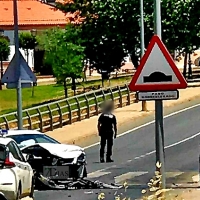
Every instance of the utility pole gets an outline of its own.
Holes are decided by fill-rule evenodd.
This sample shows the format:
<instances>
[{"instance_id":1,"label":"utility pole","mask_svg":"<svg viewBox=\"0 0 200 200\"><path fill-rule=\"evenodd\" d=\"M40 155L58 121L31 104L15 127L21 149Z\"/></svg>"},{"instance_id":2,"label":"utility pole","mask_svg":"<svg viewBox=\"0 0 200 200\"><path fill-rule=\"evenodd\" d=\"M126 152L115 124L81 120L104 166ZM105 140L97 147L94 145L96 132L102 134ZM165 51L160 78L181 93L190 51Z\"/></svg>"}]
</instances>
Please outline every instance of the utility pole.
<instances>
[{"instance_id":1,"label":"utility pole","mask_svg":"<svg viewBox=\"0 0 200 200\"><path fill-rule=\"evenodd\" d=\"M140 34L141 50L141 58L143 57L144 53L144 47L145 49L144 45L145 47L144 42L144 19L143 6L144 8L143 4L143 0L140 0ZM147 111L147 103L146 101L142 101L142 111Z\"/></svg>"},{"instance_id":2,"label":"utility pole","mask_svg":"<svg viewBox=\"0 0 200 200\"><path fill-rule=\"evenodd\" d=\"M156 152L156 162L162 163L161 164L161 169L160 169L162 177L161 178L162 183L162 187L164 190L166 186L165 179L165 164L164 145L164 137L163 118L163 101L161 100L155 100L155 134ZM154 34L161 38L161 0L154 0Z\"/></svg>"},{"instance_id":3,"label":"utility pole","mask_svg":"<svg viewBox=\"0 0 200 200\"><path fill-rule=\"evenodd\" d=\"M17 72L16 72L19 78L18 81L16 90L17 92L17 110L18 124L18 128L19 130L23 129L22 108L22 96L21 79L21 74L20 59L19 44L18 27L18 19L17 4L17 0L13 0L13 4L14 18L14 30L15 48L15 52L16 60L15 58L16 63L15 63L17 67Z\"/></svg>"}]
</instances>

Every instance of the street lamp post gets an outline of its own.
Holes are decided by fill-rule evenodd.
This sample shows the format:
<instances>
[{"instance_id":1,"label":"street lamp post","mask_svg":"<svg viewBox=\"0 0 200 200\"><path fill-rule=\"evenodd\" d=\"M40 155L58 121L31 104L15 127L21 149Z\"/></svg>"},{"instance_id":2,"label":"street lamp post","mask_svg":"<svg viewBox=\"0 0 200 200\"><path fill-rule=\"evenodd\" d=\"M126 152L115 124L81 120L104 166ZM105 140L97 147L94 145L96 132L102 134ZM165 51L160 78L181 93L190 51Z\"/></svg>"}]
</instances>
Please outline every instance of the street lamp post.
<instances>
[{"instance_id":1,"label":"street lamp post","mask_svg":"<svg viewBox=\"0 0 200 200\"><path fill-rule=\"evenodd\" d=\"M156 162L157 162L161 163L161 167L160 169L162 177L161 175L162 190L163 189L165 189L166 185L165 178L166 180L165 173L165 165L164 167L165 161L164 142L164 134L163 111L163 101L161 100L155 100L155 134L156 152ZM161 38L162 37L161 18L161 0L154 0L154 34L155 34Z\"/></svg>"},{"instance_id":2,"label":"street lamp post","mask_svg":"<svg viewBox=\"0 0 200 200\"><path fill-rule=\"evenodd\" d=\"M33 53L33 73L35 70L35 46L34 44ZM32 29L31 32L31 34L34 38L34 40L37 34L37 30L36 29ZM34 85L35 87L37 83L33 83L32 92L32 97L34 97Z\"/></svg>"},{"instance_id":3,"label":"street lamp post","mask_svg":"<svg viewBox=\"0 0 200 200\"><path fill-rule=\"evenodd\" d=\"M143 57L144 53L144 47L145 49L144 45L145 47L144 42L144 17L143 8L144 8L143 4L143 0L140 0L140 35L141 51L141 58ZM142 111L147 111L147 103L146 101L142 101Z\"/></svg>"},{"instance_id":4,"label":"street lamp post","mask_svg":"<svg viewBox=\"0 0 200 200\"><path fill-rule=\"evenodd\" d=\"M17 86L17 110L18 124L18 128L19 130L23 129L23 123L22 102L22 82L21 73L20 58L19 43L18 26L18 17L17 4L17 0L13 0L14 24L14 29L15 47L15 55L16 57L15 62L16 68L16 72L19 78L18 77Z\"/></svg>"},{"instance_id":5,"label":"street lamp post","mask_svg":"<svg viewBox=\"0 0 200 200\"><path fill-rule=\"evenodd\" d=\"M35 69L35 47L34 45L33 52L33 72ZM37 30L36 29L32 29L31 31L31 35L35 38L36 38L37 32Z\"/></svg>"},{"instance_id":6,"label":"street lamp post","mask_svg":"<svg viewBox=\"0 0 200 200\"><path fill-rule=\"evenodd\" d=\"M3 76L3 63L1 59L1 70L0 68L1 80ZM0 37L4 37L4 30L0 29ZM2 60L2 55L0 55L1 57ZM2 84L1 83L1 85L2 85Z\"/></svg>"}]
</instances>

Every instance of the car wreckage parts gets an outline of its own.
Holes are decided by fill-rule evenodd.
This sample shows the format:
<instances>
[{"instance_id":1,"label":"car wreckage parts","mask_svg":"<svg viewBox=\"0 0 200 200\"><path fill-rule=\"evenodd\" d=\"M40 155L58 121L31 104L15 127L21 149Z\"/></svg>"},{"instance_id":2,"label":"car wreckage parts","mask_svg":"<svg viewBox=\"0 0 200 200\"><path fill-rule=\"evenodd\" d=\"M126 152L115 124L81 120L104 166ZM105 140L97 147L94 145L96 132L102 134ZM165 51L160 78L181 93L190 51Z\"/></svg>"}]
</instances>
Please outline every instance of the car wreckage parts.
<instances>
[{"instance_id":1,"label":"car wreckage parts","mask_svg":"<svg viewBox=\"0 0 200 200\"><path fill-rule=\"evenodd\" d=\"M113 184L109 184L103 183L99 181L93 181L85 179L70 180L62 181L57 181L57 183L56 183L52 180L45 177L40 174L41 175L37 177L37 181L35 182L40 185L40 189L44 189L59 190L64 190L81 189L119 189L123 187L118 185Z\"/></svg>"},{"instance_id":2,"label":"car wreckage parts","mask_svg":"<svg viewBox=\"0 0 200 200\"><path fill-rule=\"evenodd\" d=\"M103 183L99 181L94 181L86 179L84 176L79 176L82 178L76 178L72 177L64 180L60 180L54 179L50 177L46 177L37 171L35 171L35 188L39 190L43 190L43 189L47 190L49 189L54 190L52 189L58 190L62 190L81 189L118 189L122 188L122 186L113 184L109 184ZM84 174L83 173L85 170L85 165L84 165L80 167L81 171L80 174Z\"/></svg>"},{"instance_id":3,"label":"car wreckage parts","mask_svg":"<svg viewBox=\"0 0 200 200\"><path fill-rule=\"evenodd\" d=\"M84 165L80 165L78 166L70 166L71 169L75 169L74 170L70 170L70 173L69 178L68 178L64 180L57 179L54 177L49 176L49 177L44 176L44 174L42 174L40 170L36 169L34 170L35 172L35 188L38 190L44 190L42 189L49 190L47 189L56 190L62 190L81 189L118 189L122 188L122 186L111 184L110 185L99 181L95 181L89 180L85 178L86 166Z\"/></svg>"}]
</instances>

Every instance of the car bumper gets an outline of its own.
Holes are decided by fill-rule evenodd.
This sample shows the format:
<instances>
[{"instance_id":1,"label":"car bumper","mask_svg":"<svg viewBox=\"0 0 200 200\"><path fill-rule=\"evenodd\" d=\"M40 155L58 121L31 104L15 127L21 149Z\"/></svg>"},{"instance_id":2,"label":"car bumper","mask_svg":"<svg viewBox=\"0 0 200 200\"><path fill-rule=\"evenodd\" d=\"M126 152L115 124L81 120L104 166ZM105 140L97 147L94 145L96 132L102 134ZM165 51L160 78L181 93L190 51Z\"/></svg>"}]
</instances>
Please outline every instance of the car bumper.
<instances>
[{"instance_id":1,"label":"car bumper","mask_svg":"<svg viewBox=\"0 0 200 200\"><path fill-rule=\"evenodd\" d=\"M56 169L58 169L58 172L60 168L62 170L57 173L61 175L56 178L54 177L48 177L51 178L53 180L59 180L59 181L73 178L74 179L83 178L87 177L87 175L86 166L84 165L78 165L74 164L72 165L60 166L56 166ZM67 176L62 176L63 174L67 174Z\"/></svg>"},{"instance_id":2,"label":"car bumper","mask_svg":"<svg viewBox=\"0 0 200 200\"><path fill-rule=\"evenodd\" d=\"M7 200L16 200L16 193L15 192L11 190L12 189L8 187L10 186L4 186L0 185L0 192L2 192Z\"/></svg>"}]
</instances>

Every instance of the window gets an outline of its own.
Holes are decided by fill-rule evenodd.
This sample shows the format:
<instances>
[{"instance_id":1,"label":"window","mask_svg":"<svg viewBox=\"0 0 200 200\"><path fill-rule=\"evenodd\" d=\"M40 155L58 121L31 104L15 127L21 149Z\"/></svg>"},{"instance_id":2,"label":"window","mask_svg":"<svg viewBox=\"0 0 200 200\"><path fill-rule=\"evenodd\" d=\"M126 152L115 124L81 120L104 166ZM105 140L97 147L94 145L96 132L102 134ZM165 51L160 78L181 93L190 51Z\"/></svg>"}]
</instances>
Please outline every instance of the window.
<instances>
[{"instance_id":1,"label":"window","mask_svg":"<svg viewBox=\"0 0 200 200\"><path fill-rule=\"evenodd\" d=\"M59 142L50 137L46 135L40 134L23 134L19 135L8 135L7 137L14 139L17 144L19 145L23 142L25 144L27 140L27 145L29 145L31 139L32 140L36 142L34 143L50 143L59 144Z\"/></svg>"},{"instance_id":2,"label":"window","mask_svg":"<svg viewBox=\"0 0 200 200\"><path fill-rule=\"evenodd\" d=\"M13 142L12 143L17 153L20 158L20 161L25 162L24 156L23 155L18 146Z\"/></svg>"},{"instance_id":3,"label":"window","mask_svg":"<svg viewBox=\"0 0 200 200\"><path fill-rule=\"evenodd\" d=\"M20 158L17 153L12 143L10 142L8 145L8 147L11 154L12 152L13 157L18 160L20 160Z\"/></svg>"},{"instance_id":4,"label":"window","mask_svg":"<svg viewBox=\"0 0 200 200\"><path fill-rule=\"evenodd\" d=\"M14 158L20 161L24 162L23 154L22 157L17 149L16 150L15 143L11 142L10 142L8 145L9 150L12 154Z\"/></svg>"}]
</instances>

